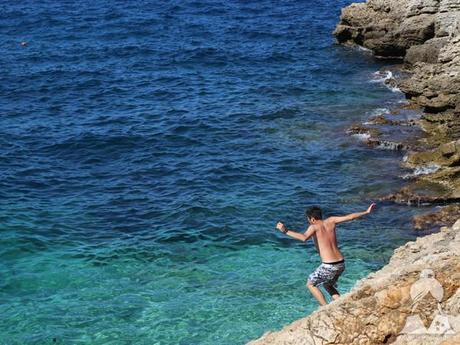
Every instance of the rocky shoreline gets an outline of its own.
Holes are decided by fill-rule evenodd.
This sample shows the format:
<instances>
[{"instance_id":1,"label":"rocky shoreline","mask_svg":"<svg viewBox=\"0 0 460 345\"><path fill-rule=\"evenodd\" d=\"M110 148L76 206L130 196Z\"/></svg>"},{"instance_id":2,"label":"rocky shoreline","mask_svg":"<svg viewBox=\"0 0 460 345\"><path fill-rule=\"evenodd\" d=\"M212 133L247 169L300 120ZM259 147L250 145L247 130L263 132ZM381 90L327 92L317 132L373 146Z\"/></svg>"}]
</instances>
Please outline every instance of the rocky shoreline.
<instances>
[{"instance_id":1,"label":"rocky shoreline","mask_svg":"<svg viewBox=\"0 0 460 345\"><path fill-rule=\"evenodd\" d=\"M397 203L439 205L437 211L417 216L414 220L415 229L441 227L441 231L418 239L397 249L386 266L358 282L351 291L332 303L276 332L269 332L247 344L387 344L460 344L460 219L460 191L460 0L369 0L365 3L352 4L344 9L334 34L340 44L356 45L369 49L377 58L400 60L401 70L408 77L390 82L405 94L408 104L401 108L418 109L423 113L419 119L407 121L393 120L384 114L377 114L365 124L356 125L349 129L350 134L364 137L370 146L400 150L405 152L403 165L414 171L405 187L381 199ZM418 126L424 133L416 137L415 142L386 140L379 129L380 125L393 126ZM423 293L424 288L432 291Z\"/></svg>"},{"instance_id":2,"label":"rocky shoreline","mask_svg":"<svg viewBox=\"0 0 460 345\"><path fill-rule=\"evenodd\" d=\"M387 143L390 147L407 152L403 163L405 167L421 172L412 176L407 186L392 194L382 198L382 200L415 205L424 204L442 205L435 214L420 215L421 219L414 219L415 229L452 224L460 215L458 203L460 199L460 0L370 0L365 3L353 4L343 9L339 23L334 32L338 42L347 45L357 45L368 49L379 59L400 59L401 69L409 77L390 81L405 94L409 107L418 108L423 112L421 118L415 122L425 133L414 143ZM382 141L374 129L354 127L350 130L361 134L367 130L368 142L371 146L382 145ZM380 117L379 121L389 121Z\"/></svg>"},{"instance_id":3,"label":"rocky shoreline","mask_svg":"<svg viewBox=\"0 0 460 345\"><path fill-rule=\"evenodd\" d=\"M320 308L309 316L296 321L276 332L267 332L260 338L247 344L250 345L288 344L293 345L322 344L421 344L440 345L460 344L460 219L451 228L443 227L440 232L423 237L396 249L388 264L381 269L358 282L350 292L328 305Z\"/></svg>"}]
</instances>

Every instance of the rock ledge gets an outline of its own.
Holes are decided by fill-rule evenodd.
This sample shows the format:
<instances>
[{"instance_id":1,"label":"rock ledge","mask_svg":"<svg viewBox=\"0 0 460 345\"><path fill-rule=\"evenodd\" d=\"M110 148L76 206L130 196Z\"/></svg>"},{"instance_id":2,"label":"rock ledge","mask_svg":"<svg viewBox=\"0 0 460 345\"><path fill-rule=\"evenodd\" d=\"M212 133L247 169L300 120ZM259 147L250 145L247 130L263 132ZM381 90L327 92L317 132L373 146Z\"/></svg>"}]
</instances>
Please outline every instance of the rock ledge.
<instances>
[{"instance_id":1,"label":"rock ledge","mask_svg":"<svg viewBox=\"0 0 460 345\"><path fill-rule=\"evenodd\" d=\"M249 342L248 345L289 344L295 345L320 344L424 344L460 344L460 219L451 228L443 227L439 233L423 237L396 249L388 264L378 271L359 281L351 291L329 305L320 308L309 316L296 321L276 332L267 332L259 339ZM411 334L419 332L430 334Z\"/></svg>"}]
</instances>

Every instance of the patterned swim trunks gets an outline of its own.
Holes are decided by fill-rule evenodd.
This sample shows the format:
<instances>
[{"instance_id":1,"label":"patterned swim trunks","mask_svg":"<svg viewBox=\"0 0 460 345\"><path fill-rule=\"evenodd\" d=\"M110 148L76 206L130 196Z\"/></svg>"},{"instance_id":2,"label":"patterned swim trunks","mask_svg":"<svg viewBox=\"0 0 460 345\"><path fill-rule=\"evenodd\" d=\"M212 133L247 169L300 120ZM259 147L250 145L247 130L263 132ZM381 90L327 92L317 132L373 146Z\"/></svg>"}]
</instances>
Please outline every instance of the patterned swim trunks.
<instances>
[{"instance_id":1,"label":"patterned swim trunks","mask_svg":"<svg viewBox=\"0 0 460 345\"><path fill-rule=\"evenodd\" d=\"M340 276L345 268L345 264L344 260L343 260L332 263L322 263L313 273L309 275L308 279L308 283L316 286L320 284L324 284L326 286L334 286Z\"/></svg>"}]
</instances>

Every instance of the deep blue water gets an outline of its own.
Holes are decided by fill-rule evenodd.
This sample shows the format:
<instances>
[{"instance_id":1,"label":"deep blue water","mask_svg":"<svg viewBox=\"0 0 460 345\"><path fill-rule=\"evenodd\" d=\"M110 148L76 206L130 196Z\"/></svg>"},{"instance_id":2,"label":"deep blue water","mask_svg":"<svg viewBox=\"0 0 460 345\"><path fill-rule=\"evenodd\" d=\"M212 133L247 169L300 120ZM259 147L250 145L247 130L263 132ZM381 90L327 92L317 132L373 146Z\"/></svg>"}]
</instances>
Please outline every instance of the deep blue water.
<instances>
[{"instance_id":1,"label":"deep blue water","mask_svg":"<svg viewBox=\"0 0 460 345\"><path fill-rule=\"evenodd\" d=\"M0 107L0 256L0 344L12 344L68 344L241 344L308 314L318 306L305 288L306 277L320 261L311 244L298 243L273 229L278 219L299 230L305 230L304 208L319 203L329 215L363 210L374 198L401 186L400 153L372 150L344 132L351 124L365 120L378 108L394 106L403 96L371 81L374 72L385 66L363 52L335 45L332 33L342 7L352 1L198 1L135 1L21 1L0 3ZM383 204L373 216L340 227L339 240L348 264L338 289L346 293L358 279L386 263L393 249L414 236L409 223L413 209Z\"/></svg>"}]
</instances>

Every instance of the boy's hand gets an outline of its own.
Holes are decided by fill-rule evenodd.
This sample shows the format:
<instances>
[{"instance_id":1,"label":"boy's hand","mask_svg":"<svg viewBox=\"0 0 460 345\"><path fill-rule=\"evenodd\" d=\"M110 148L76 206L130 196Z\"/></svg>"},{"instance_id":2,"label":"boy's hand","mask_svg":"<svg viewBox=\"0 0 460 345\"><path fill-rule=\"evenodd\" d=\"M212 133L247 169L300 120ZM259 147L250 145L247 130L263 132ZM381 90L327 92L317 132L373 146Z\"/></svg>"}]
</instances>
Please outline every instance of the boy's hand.
<instances>
[{"instance_id":1,"label":"boy's hand","mask_svg":"<svg viewBox=\"0 0 460 345\"><path fill-rule=\"evenodd\" d=\"M375 209L376 205L375 203L372 203L368 208L366 212L368 214L369 214Z\"/></svg>"},{"instance_id":2,"label":"boy's hand","mask_svg":"<svg viewBox=\"0 0 460 345\"><path fill-rule=\"evenodd\" d=\"M282 232L285 232L286 228L284 224L282 222L278 222L276 226L276 228Z\"/></svg>"}]
</instances>

